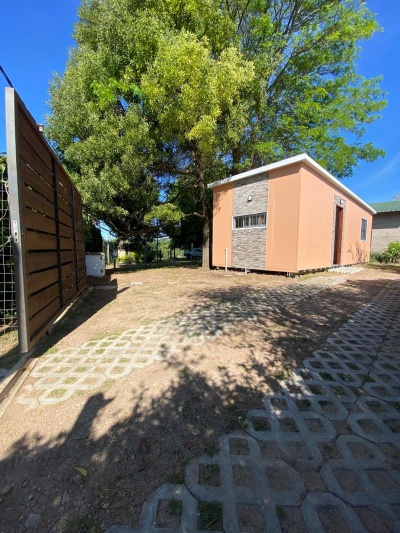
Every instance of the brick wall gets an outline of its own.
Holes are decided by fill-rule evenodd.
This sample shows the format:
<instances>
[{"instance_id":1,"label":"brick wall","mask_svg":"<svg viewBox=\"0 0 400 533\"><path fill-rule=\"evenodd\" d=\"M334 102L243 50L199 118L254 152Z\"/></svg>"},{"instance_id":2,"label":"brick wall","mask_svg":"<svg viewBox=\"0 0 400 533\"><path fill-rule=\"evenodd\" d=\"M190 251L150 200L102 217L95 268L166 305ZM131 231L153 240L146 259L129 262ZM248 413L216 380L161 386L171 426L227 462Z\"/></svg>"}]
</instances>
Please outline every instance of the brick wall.
<instances>
[{"instance_id":1,"label":"brick wall","mask_svg":"<svg viewBox=\"0 0 400 533\"><path fill-rule=\"evenodd\" d=\"M386 250L390 242L396 241L400 241L400 212L391 212L389 213L379 213L373 216L372 229L372 237L371 252L381 252Z\"/></svg>"},{"instance_id":2,"label":"brick wall","mask_svg":"<svg viewBox=\"0 0 400 533\"><path fill-rule=\"evenodd\" d=\"M266 266L266 227L250 228L232 229L232 267L237 268L244 268L256 270L265 270ZM233 197L233 216L239 216L267 212L268 210L268 174L262 174L245 180L241 180L234 184ZM248 196L252 196L252 201L248 201Z\"/></svg>"}]
</instances>

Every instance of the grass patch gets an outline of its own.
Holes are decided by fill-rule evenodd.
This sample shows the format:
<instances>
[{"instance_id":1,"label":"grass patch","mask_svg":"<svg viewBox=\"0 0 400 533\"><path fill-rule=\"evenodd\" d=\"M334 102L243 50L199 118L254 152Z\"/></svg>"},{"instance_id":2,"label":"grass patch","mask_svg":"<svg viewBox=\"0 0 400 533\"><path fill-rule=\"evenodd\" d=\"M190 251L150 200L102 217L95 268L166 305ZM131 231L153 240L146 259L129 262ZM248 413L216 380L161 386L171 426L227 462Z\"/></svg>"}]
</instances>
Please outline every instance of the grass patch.
<instances>
[{"instance_id":1,"label":"grass patch","mask_svg":"<svg viewBox=\"0 0 400 533\"><path fill-rule=\"evenodd\" d=\"M364 382L373 382L375 381L371 376L367 375L360 375L361 379L363 379Z\"/></svg>"},{"instance_id":2,"label":"grass patch","mask_svg":"<svg viewBox=\"0 0 400 533\"><path fill-rule=\"evenodd\" d=\"M45 351L44 355L53 354L57 352L57 348L55 347L51 347L49 348Z\"/></svg>"},{"instance_id":3,"label":"grass patch","mask_svg":"<svg viewBox=\"0 0 400 533\"><path fill-rule=\"evenodd\" d=\"M204 452L205 453L210 457L212 457L218 454L220 450L219 445L216 443L210 443L206 445Z\"/></svg>"},{"instance_id":4,"label":"grass patch","mask_svg":"<svg viewBox=\"0 0 400 533\"><path fill-rule=\"evenodd\" d=\"M169 479L169 481L171 484L178 485L184 484L184 476L183 472L178 472L173 474L172 474Z\"/></svg>"},{"instance_id":5,"label":"grass patch","mask_svg":"<svg viewBox=\"0 0 400 533\"><path fill-rule=\"evenodd\" d=\"M323 392L322 388L317 385L310 385L310 387L309 387L312 393L318 395L323 393Z\"/></svg>"},{"instance_id":6,"label":"grass patch","mask_svg":"<svg viewBox=\"0 0 400 533\"><path fill-rule=\"evenodd\" d=\"M219 502L210 502L198 501L198 526L200 530L222 530L222 504Z\"/></svg>"},{"instance_id":7,"label":"grass patch","mask_svg":"<svg viewBox=\"0 0 400 533\"><path fill-rule=\"evenodd\" d=\"M311 407L311 401L307 399L302 399L304 400L298 400L295 402L297 406L300 411L306 411L310 409Z\"/></svg>"},{"instance_id":8,"label":"grass patch","mask_svg":"<svg viewBox=\"0 0 400 533\"><path fill-rule=\"evenodd\" d=\"M276 506L276 512L279 520L281 521L285 519L286 518L286 514L282 506Z\"/></svg>"},{"instance_id":9,"label":"grass patch","mask_svg":"<svg viewBox=\"0 0 400 533\"><path fill-rule=\"evenodd\" d=\"M359 366L357 364L353 363L347 363L348 368L349 368L353 370L358 370L359 368Z\"/></svg>"},{"instance_id":10,"label":"grass patch","mask_svg":"<svg viewBox=\"0 0 400 533\"><path fill-rule=\"evenodd\" d=\"M255 431L267 431L270 429L270 425L268 421L268 419L261 417L252 417L251 420L253 427Z\"/></svg>"},{"instance_id":11,"label":"grass patch","mask_svg":"<svg viewBox=\"0 0 400 533\"><path fill-rule=\"evenodd\" d=\"M71 518L67 523L65 528L64 533L94 533L98 531L98 523L97 519L92 516L88 514L84 514L86 515L82 515L75 517Z\"/></svg>"},{"instance_id":12,"label":"grass patch","mask_svg":"<svg viewBox=\"0 0 400 533\"><path fill-rule=\"evenodd\" d=\"M169 513L173 516L180 516L182 515L183 505L181 500L173 499L168 502L168 509Z\"/></svg>"},{"instance_id":13,"label":"grass patch","mask_svg":"<svg viewBox=\"0 0 400 533\"><path fill-rule=\"evenodd\" d=\"M61 388L59 389L55 389L50 393L50 397L55 398L63 396L66 392L66 389Z\"/></svg>"}]
</instances>

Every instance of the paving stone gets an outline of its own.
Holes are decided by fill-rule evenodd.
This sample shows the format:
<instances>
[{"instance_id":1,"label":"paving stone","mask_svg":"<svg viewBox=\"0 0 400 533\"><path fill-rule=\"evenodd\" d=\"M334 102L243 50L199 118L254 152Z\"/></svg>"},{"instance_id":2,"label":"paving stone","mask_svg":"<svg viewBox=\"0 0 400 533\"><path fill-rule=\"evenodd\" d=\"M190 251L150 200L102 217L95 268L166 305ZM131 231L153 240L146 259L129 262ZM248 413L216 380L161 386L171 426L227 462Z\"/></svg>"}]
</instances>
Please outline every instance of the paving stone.
<instances>
[{"instance_id":1,"label":"paving stone","mask_svg":"<svg viewBox=\"0 0 400 533\"><path fill-rule=\"evenodd\" d=\"M346 505L343 501L332 494L328 493L323 493L309 492L306 497L301 507L306 524L308 533L314 533L329 532L336 533L338 532L365 533L365 529L360 519L353 509Z\"/></svg>"},{"instance_id":2,"label":"paving stone","mask_svg":"<svg viewBox=\"0 0 400 533\"><path fill-rule=\"evenodd\" d=\"M191 461L186 468L184 486L162 485L143 506L139 529L140 533L188 532L199 533L198 513L202 505L215 504L222 508L222 528L225 533L276 531L304 532L370 532L400 531L400 284L391 282L370 303L364 306L293 372L290 380L280 382L281 392L268 395L263 399L263 408L250 410L247 415L248 430L224 435L219 442L219 453L212 457L202 456ZM65 359L60 360L60 354L51 354L36 370L41 402L58 401L56 390L63 398L73 393L62 380L66 376L76 379L98 373L107 377L110 373L125 375L137 367L170 357L170 349L177 353L182 347L206 342L228 331L240 321L253 321L284 306L290 306L333 285L332 278L314 279L257 296L196 310L189 314L126 332L120 336L86 344L83 359L74 351L65 352ZM168 505L171 500L181 501L182 513L179 519L168 516ZM132 533L131 529L114 528L107 533ZM77 386L88 384L83 378Z\"/></svg>"},{"instance_id":3,"label":"paving stone","mask_svg":"<svg viewBox=\"0 0 400 533\"><path fill-rule=\"evenodd\" d=\"M76 391L97 389L108 379L124 378L137 368L142 368L181 354L186 347L196 347L212 340L228 331L242 322L256 320L283 307L293 305L322 291L345 281L345 277L317 277L296 284L275 289L230 302L195 309L190 312L177 315L169 319L128 330L119 335L112 335L101 339L90 341L79 347L63 349L56 353L43 355L30 374L31 378L37 378L32 389L25 389L25 395L19 397L17 401L32 408L39 404L55 404L68 400Z\"/></svg>"}]
</instances>

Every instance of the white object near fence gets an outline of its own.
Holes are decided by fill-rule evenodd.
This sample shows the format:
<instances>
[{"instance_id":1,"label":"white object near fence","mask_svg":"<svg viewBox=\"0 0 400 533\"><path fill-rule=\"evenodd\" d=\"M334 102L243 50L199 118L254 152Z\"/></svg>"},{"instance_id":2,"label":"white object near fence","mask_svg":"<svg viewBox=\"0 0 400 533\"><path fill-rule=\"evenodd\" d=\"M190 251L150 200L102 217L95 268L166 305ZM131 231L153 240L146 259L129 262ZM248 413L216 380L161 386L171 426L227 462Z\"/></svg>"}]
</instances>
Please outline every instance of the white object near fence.
<instances>
[{"instance_id":1,"label":"white object near fence","mask_svg":"<svg viewBox=\"0 0 400 533\"><path fill-rule=\"evenodd\" d=\"M85 255L86 269L86 273L88 276L101 277L105 276L105 257L104 253L86 253Z\"/></svg>"}]
</instances>

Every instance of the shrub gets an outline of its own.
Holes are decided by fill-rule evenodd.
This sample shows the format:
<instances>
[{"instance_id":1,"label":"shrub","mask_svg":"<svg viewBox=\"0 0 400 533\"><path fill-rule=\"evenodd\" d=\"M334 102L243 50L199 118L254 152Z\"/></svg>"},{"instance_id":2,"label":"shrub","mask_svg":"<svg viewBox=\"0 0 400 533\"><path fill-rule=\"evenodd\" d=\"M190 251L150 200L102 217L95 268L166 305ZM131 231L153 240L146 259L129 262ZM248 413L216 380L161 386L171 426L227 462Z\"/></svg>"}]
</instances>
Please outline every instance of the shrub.
<instances>
[{"instance_id":1,"label":"shrub","mask_svg":"<svg viewBox=\"0 0 400 533\"><path fill-rule=\"evenodd\" d=\"M139 262L139 257L137 253L135 252L127 252L127 253L119 257L118 261L125 264L133 264Z\"/></svg>"},{"instance_id":2,"label":"shrub","mask_svg":"<svg viewBox=\"0 0 400 533\"><path fill-rule=\"evenodd\" d=\"M394 263L399 262L400 262L400 242L398 241L394 241L396 242L391 242L388 247L386 254L388 258L388 262Z\"/></svg>"},{"instance_id":3,"label":"shrub","mask_svg":"<svg viewBox=\"0 0 400 533\"><path fill-rule=\"evenodd\" d=\"M396 241L392 242L388 245L388 249L384 252L379 253L375 252L371 254L371 261L377 261L381 263L396 263L400 262L400 241Z\"/></svg>"}]
</instances>

